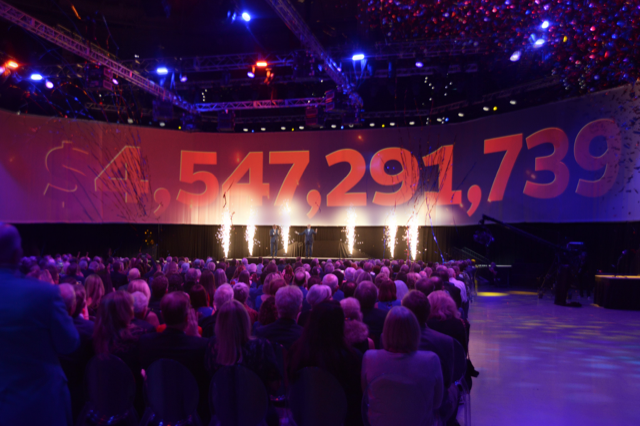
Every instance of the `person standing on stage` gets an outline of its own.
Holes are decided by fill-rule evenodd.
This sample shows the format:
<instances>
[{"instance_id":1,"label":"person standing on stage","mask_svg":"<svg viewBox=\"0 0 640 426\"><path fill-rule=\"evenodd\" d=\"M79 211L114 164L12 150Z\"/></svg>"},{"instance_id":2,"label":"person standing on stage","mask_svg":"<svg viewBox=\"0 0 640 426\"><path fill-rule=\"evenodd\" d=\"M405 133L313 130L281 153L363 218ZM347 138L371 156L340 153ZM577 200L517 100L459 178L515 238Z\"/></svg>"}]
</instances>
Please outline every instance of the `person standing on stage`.
<instances>
[{"instance_id":1,"label":"person standing on stage","mask_svg":"<svg viewBox=\"0 0 640 426\"><path fill-rule=\"evenodd\" d=\"M277 255L278 247L278 239L280 235L280 234L279 230L275 224L274 224L271 230L270 231L270 249L271 257L275 257Z\"/></svg>"},{"instance_id":2,"label":"person standing on stage","mask_svg":"<svg viewBox=\"0 0 640 426\"><path fill-rule=\"evenodd\" d=\"M306 257L308 258L312 256L313 249L314 235L317 234L317 227L315 230L311 229L311 224L307 224L307 229L301 232L296 232L297 235L305 235L305 247Z\"/></svg>"}]
</instances>

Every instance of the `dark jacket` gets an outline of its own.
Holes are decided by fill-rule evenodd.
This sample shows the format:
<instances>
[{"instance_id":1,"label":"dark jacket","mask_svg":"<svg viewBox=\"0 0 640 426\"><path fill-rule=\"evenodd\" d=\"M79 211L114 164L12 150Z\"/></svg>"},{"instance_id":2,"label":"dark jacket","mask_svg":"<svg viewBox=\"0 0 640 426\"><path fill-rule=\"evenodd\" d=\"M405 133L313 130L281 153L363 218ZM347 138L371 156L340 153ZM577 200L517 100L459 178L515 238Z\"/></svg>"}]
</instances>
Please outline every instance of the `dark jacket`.
<instances>
[{"instance_id":1,"label":"dark jacket","mask_svg":"<svg viewBox=\"0 0 640 426\"><path fill-rule=\"evenodd\" d=\"M273 323L257 328L255 333L257 337L265 338L266 339L273 343L280 343L285 349L289 350L292 344L299 339L303 331L303 327L297 324L293 319L284 318L280 318Z\"/></svg>"},{"instance_id":2,"label":"dark jacket","mask_svg":"<svg viewBox=\"0 0 640 426\"><path fill-rule=\"evenodd\" d=\"M363 316L363 322L368 326L369 330L369 335L374 342L377 348L381 348L380 341L380 336L381 336L386 316L388 312L375 308L366 310L362 310Z\"/></svg>"}]
</instances>

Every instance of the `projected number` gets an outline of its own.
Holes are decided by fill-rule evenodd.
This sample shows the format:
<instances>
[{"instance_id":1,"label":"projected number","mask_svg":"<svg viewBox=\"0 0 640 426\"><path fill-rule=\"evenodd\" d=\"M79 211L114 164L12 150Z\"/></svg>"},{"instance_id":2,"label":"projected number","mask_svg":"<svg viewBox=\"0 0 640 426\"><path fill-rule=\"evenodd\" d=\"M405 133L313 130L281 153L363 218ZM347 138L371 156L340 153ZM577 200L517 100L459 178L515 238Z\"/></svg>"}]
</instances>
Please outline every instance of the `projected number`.
<instances>
[{"instance_id":1,"label":"projected number","mask_svg":"<svg viewBox=\"0 0 640 426\"><path fill-rule=\"evenodd\" d=\"M432 167L437 166L439 170L438 177L438 191L430 191L426 193L427 201L435 200L435 204L440 205L453 205L461 203L462 198L460 190L454 191L452 189L453 161L453 145L446 145L423 157L423 162L426 167Z\"/></svg>"},{"instance_id":2,"label":"projected number","mask_svg":"<svg viewBox=\"0 0 640 426\"><path fill-rule=\"evenodd\" d=\"M284 205L286 201L292 200L301 178L309 163L309 151L278 151L269 153L269 164L290 164L292 165L283 182L275 201L275 206Z\"/></svg>"},{"instance_id":3,"label":"projected number","mask_svg":"<svg viewBox=\"0 0 640 426\"><path fill-rule=\"evenodd\" d=\"M177 196L178 201L191 207L205 206L214 202L219 190L219 183L216 177L212 173L205 171L194 172L195 164L206 165L213 165L217 164L217 152L181 151L181 155L180 182L192 184L196 182L203 182L205 187L204 191L200 193L193 193L180 189Z\"/></svg>"},{"instance_id":4,"label":"projected number","mask_svg":"<svg viewBox=\"0 0 640 426\"><path fill-rule=\"evenodd\" d=\"M222 186L222 193L226 194L230 193L234 194L238 193L251 196L252 200L252 204L258 206L262 205L262 197L269 197L269 183L263 183L263 152L250 152L236 168L232 174L225 181ZM249 174L249 183L238 183L248 172Z\"/></svg>"},{"instance_id":5,"label":"projected number","mask_svg":"<svg viewBox=\"0 0 640 426\"><path fill-rule=\"evenodd\" d=\"M125 202L132 203L139 201L140 196L149 192L149 181L145 177L142 171L141 162L140 148L133 146L125 146L97 176L94 181L95 191L112 192L124 192Z\"/></svg>"},{"instance_id":6,"label":"projected number","mask_svg":"<svg viewBox=\"0 0 640 426\"><path fill-rule=\"evenodd\" d=\"M605 168L604 172L600 179L593 181L580 179L577 186L576 193L589 197L598 197L603 195L609 191L614 184L619 171L619 159L622 146L619 128L613 120L609 119L600 119L587 124L577 135L574 147L574 155L577 163L585 170L593 171ZM589 150L591 142L598 136L602 136L606 139L607 147L606 151L600 156L596 157L590 154Z\"/></svg>"},{"instance_id":7,"label":"projected number","mask_svg":"<svg viewBox=\"0 0 640 426\"><path fill-rule=\"evenodd\" d=\"M370 173L375 182L382 185L391 186L401 183L401 187L396 191L391 193L378 192L374 192L373 203L385 206L392 206L402 204L410 200L413 196L416 190L419 179L419 166L418 162L409 150L398 148L387 148L379 151L372 157L370 164ZM394 175L386 173L384 167L388 162L395 160L401 164L402 171Z\"/></svg>"},{"instance_id":8,"label":"projected number","mask_svg":"<svg viewBox=\"0 0 640 426\"><path fill-rule=\"evenodd\" d=\"M352 149L342 149L329 154L326 157L327 162L330 167L339 163L346 162L350 164L351 168L348 174L332 191L327 194L327 206L331 207L350 206L366 206L366 192L348 193L364 176L366 171L366 164L363 156L359 152Z\"/></svg>"},{"instance_id":9,"label":"projected number","mask_svg":"<svg viewBox=\"0 0 640 426\"><path fill-rule=\"evenodd\" d=\"M551 171L554 175L554 180L546 184L541 184L530 181L526 182L523 193L531 197L545 199L554 198L563 193L567 186L569 181L569 170L565 163L562 162L568 151L569 145L568 139L564 131L558 128L548 128L539 131L526 138L527 148L531 149L539 145L546 143L551 143L554 148L554 152L550 156L538 157L535 160L535 171Z\"/></svg>"},{"instance_id":10,"label":"projected number","mask_svg":"<svg viewBox=\"0 0 640 426\"><path fill-rule=\"evenodd\" d=\"M522 148L522 134L513 135L484 140L484 154L490 154L500 152L506 152L502 160L497 172L489 194L488 201L490 202L503 200L504 194L511 174L518 156Z\"/></svg>"}]
</instances>

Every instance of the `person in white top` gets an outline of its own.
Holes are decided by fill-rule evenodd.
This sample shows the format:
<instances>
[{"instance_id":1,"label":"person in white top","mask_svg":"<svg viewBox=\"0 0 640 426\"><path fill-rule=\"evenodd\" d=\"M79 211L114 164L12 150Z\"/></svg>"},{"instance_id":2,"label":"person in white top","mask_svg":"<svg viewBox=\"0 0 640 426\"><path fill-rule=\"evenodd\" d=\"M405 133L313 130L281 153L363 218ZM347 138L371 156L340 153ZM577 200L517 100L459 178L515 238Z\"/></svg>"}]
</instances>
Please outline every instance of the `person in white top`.
<instances>
[{"instance_id":1,"label":"person in white top","mask_svg":"<svg viewBox=\"0 0 640 426\"><path fill-rule=\"evenodd\" d=\"M460 281L455 278L455 271L453 268L449 268L448 267L447 272L449 276L449 281L450 283L455 285L458 289L460 289L462 303L466 303L468 300L466 287L464 282Z\"/></svg>"},{"instance_id":2,"label":"person in white top","mask_svg":"<svg viewBox=\"0 0 640 426\"><path fill-rule=\"evenodd\" d=\"M401 417L410 416L418 416L423 420L421 424L432 425L437 421L437 411L443 400L444 387L442 372L438 356L430 351L418 351L421 330L415 315L407 308L399 306L391 309L386 318L381 339L384 350L369 350L364 353L361 374L361 385L368 399L368 417L370 425L397 424ZM401 389L407 391L407 398L417 397L422 402L414 405L416 412L408 413L399 406L403 403L401 398L387 398L384 387L370 386L377 378L397 381Z\"/></svg>"}]
</instances>

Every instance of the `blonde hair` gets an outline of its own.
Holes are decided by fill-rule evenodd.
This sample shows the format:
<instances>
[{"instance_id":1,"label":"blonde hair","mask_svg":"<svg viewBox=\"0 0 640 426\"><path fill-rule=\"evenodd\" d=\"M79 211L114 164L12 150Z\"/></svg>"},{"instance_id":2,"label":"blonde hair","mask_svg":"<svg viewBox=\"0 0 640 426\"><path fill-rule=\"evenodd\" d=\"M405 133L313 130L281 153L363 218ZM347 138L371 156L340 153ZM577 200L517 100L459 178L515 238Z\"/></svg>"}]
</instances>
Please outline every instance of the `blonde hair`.
<instances>
[{"instance_id":1,"label":"blonde hair","mask_svg":"<svg viewBox=\"0 0 640 426\"><path fill-rule=\"evenodd\" d=\"M352 345L367 341L369 333L367 325L362 322L362 314L360 308L360 304L358 300L352 297L341 300L340 302L345 318L344 333L347 344Z\"/></svg>"},{"instance_id":2,"label":"blonde hair","mask_svg":"<svg viewBox=\"0 0 640 426\"><path fill-rule=\"evenodd\" d=\"M449 294L442 290L434 291L428 295L429 302L431 307L429 319L434 318L438 320L445 320L453 318L460 318L460 314L454 301Z\"/></svg>"},{"instance_id":3,"label":"blonde hair","mask_svg":"<svg viewBox=\"0 0 640 426\"><path fill-rule=\"evenodd\" d=\"M146 281L139 279L130 282L127 287L127 291L132 294L138 291L144 294L147 298L148 299L150 299L151 294L149 286L146 282Z\"/></svg>"},{"instance_id":4,"label":"blonde hair","mask_svg":"<svg viewBox=\"0 0 640 426\"><path fill-rule=\"evenodd\" d=\"M413 313L407 308L400 306L395 306L389 312L385 320L381 338L384 349L390 352L397 353L411 353L417 351L420 342L421 334L421 330L418 321Z\"/></svg>"},{"instance_id":5,"label":"blonde hair","mask_svg":"<svg viewBox=\"0 0 640 426\"><path fill-rule=\"evenodd\" d=\"M348 297L340 301L340 304L344 312L345 319L350 320L362 321L363 316L362 315L360 307L360 304L358 300L352 297Z\"/></svg>"},{"instance_id":6,"label":"blonde hair","mask_svg":"<svg viewBox=\"0 0 640 426\"><path fill-rule=\"evenodd\" d=\"M87 304L87 308L91 310L97 309L100 304L100 302L105 293L104 286L102 280L99 276L95 274L90 274L85 280L84 286L85 285Z\"/></svg>"},{"instance_id":7,"label":"blonde hair","mask_svg":"<svg viewBox=\"0 0 640 426\"><path fill-rule=\"evenodd\" d=\"M217 341L217 348L216 363L222 365L235 365L242 356L242 350L245 345L250 339L251 329L249 316L246 310L242 304L236 300L225 303L218 311L215 329L215 333Z\"/></svg>"}]
</instances>

